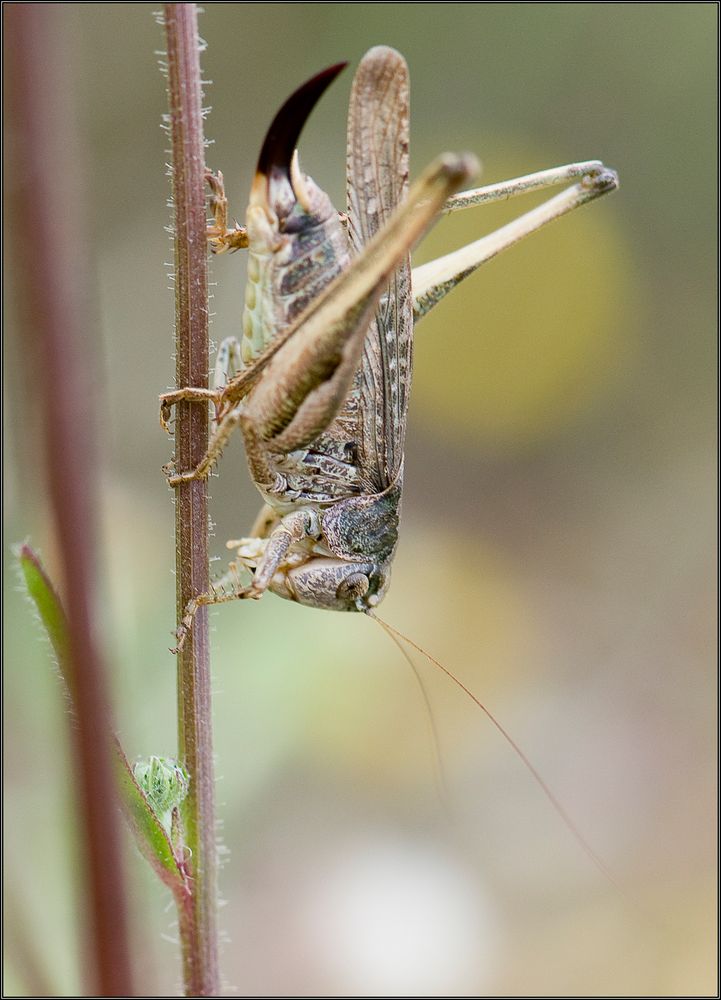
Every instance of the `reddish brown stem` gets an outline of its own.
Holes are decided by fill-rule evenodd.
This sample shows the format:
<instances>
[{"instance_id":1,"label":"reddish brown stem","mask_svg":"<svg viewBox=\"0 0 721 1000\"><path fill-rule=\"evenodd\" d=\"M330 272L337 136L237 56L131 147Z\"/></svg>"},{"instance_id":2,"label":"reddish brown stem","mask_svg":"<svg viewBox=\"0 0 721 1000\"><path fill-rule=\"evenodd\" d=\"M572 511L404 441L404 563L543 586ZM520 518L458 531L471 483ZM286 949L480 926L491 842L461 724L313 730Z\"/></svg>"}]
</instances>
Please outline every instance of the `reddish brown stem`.
<instances>
[{"instance_id":1,"label":"reddish brown stem","mask_svg":"<svg viewBox=\"0 0 721 1000\"><path fill-rule=\"evenodd\" d=\"M106 673L96 638L94 606L94 535L97 474L97 459L90 436L100 419L92 413L91 335L82 262L85 243L81 231L85 210L79 187L82 158L71 112L72 105L65 70L73 62L61 44L60 4L9 4L4 8L8 64L10 144L14 151L11 173L13 251L17 260L18 318L23 340L33 352L34 403L41 409L45 444L45 462L69 632L71 662L76 682L74 754L83 843L82 875L85 880L85 957L87 995L124 996L132 994L119 822L109 734L113 731L109 710Z\"/></svg>"},{"instance_id":2,"label":"reddish brown stem","mask_svg":"<svg viewBox=\"0 0 721 1000\"><path fill-rule=\"evenodd\" d=\"M206 228L204 182L205 174L201 85L196 5L192 3L165 4L164 12L167 42L173 193L175 215L176 385L206 387L209 367ZM209 649L207 611L202 608L194 620L193 630L178 657L178 720L179 754L190 775L190 790L183 806L183 819L192 872L193 899L178 911L186 995L211 997L219 993L217 946L217 856L215 830ZM202 480L179 485L176 502L176 575L177 621L181 620L188 600L209 589L207 486ZM206 450L208 437L208 408L183 402L176 407L176 467L183 469L195 467Z\"/></svg>"}]
</instances>

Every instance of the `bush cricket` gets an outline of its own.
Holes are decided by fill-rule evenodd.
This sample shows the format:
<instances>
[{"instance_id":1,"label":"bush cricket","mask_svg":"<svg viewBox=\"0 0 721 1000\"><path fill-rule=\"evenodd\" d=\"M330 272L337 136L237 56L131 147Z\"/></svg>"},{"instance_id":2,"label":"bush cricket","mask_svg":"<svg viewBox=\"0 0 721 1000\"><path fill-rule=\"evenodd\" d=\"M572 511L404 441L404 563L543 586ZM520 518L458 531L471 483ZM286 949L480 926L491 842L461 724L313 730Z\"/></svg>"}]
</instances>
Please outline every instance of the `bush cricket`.
<instances>
[{"instance_id":1,"label":"bush cricket","mask_svg":"<svg viewBox=\"0 0 721 1000\"><path fill-rule=\"evenodd\" d=\"M479 167L473 155L444 155L429 166L412 187L408 182L409 82L406 61L394 50L380 45L367 53L356 72L350 98L347 147L347 214L338 214L327 195L300 169L296 145L302 127L317 100L346 64L333 66L309 80L286 101L269 128L259 158L245 226L229 228L222 176L207 172L214 221L206 233L214 253L247 249L249 256L242 339L226 338L218 349L213 389L183 387L162 395L160 419L166 431L173 404L184 400L214 405L216 426L203 459L195 469L179 471L171 463L164 468L170 486L208 476L236 427L243 433L249 470L265 503L248 537L227 543L238 551L227 572L189 602L175 634L181 649L199 606L262 596L266 590L309 607L365 613L375 618L411 662L398 639L403 639L445 673L487 716L515 751L587 855L613 885L614 880L524 752L482 702L446 667L373 613L387 590L398 534L407 410L411 380L414 325L445 295L483 263L552 220L618 187L617 175L598 161L579 162L456 194ZM412 270L409 253L441 214L563 184L568 188L500 229L444 257ZM250 583L243 585L241 573L251 574Z\"/></svg>"},{"instance_id":2,"label":"bush cricket","mask_svg":"<svg viewBox=\"0 0 721 1000\"><path fill-rule=\"evenodd\" d=\"M171 486L208 475L236 426L243 434L250 473L265 502L249 537L227 544L238 552L225 575L188 603L176 633L180 649L199 606L261 596L266 590L309 607L371 613L386 593L398 535L406 419L411 380L414 325L449 291L484 262L537 228L617 187L617 175L597 161L575 163L482 188L456 193L478 169L475 157L446 154L430 165L411 188L408 183L409 83L406 61L395 50L380 46L366 53L354 78L349 107L347 153L347 215L340 215L314 181L302 172L295 147L304 121L323 92L346 64L338 64L313 77L288 99L270 125L259 157L245 227L228 228L222 176L208 173L214 222L207 231L214 252L248 248L249 258L242 340L227 338L218 350L214 389L183 387L161 396L161 422L167 431L171 407L181 399L214 404L216 425L203 461L191 471L164 467ZM409 252L441 214L570 181L572 186L504 227L444 257L412 270ZM240 583L243 570L252 574L249 585Z\"/></svg>"}]
</instances>

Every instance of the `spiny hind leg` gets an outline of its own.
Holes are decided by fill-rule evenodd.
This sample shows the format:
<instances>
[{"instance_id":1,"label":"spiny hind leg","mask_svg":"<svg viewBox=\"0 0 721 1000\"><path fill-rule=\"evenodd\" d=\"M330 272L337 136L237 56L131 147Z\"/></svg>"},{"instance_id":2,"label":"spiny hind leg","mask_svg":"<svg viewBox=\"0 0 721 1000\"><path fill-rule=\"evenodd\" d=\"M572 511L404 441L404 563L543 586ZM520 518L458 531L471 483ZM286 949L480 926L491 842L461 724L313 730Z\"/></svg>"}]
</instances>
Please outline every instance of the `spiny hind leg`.
<instances>
[{"instance_id":1,"label":"spiny hind leg","mask_svg":"<svg viewBox=\"0 0 721 1000\"><path fill-rule=\"evenodd\" d=\"M195 615L200 607L246 599L259 599L267 589L293 544L308 536L318 533L318 518L310 511L295 511L283 517L271 532L261 554L251 582L248 586L241 586L238 565L232 562L227 573L212 584L209 592L200 594L187 603L184 615L176 631L178 643L173 652L181 650L192 626Z\"/></svg>"},{"instance_id":2,"label":"spiny hind leg","mask_svg":"<svg viewBox=\"0 0 721 1000\"><path fill-rule=\"evenodd\" d=\"M482 204L506 200L524 194L577 181L583 182L586 187L604 186L610 175L614 173L599 160L577 162L547 169L478 188L462 191L450 197L444 205L443 214L450 214L456 211Z\"/></svg>"},{"instance_id":3,"label":"spiny hind leg","mask_svg":"<svg viewBox=\"0 0 721 1000\"><path fill-rule=\"evenodd\" d=\"M574 181L572 186L501 228L460 249L412 270L412 285L414 301L414 321L418 321L452 289L482 264L548 223L587 203L618 188L617 174L599 161L586 161L554 168L485 187L462 192L448 199L443 211L449 213L469 207L500 200Z\"/></svg>"}]
</instances>

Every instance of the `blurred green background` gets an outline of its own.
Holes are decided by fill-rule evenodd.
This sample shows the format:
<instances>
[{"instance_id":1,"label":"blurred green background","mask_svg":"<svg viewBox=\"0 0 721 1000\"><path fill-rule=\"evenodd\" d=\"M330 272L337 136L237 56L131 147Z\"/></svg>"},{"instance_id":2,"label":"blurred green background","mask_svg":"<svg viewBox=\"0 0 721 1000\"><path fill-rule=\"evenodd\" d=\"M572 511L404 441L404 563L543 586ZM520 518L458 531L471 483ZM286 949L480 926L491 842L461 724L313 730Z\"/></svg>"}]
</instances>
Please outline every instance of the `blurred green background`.
<instances>
[{"instance_id":1,"label":"blurred green background","mask_svg":"<svg viewBox=\"0 0 721 1000\"><path fill-rule=\"evenodd\" d=\"M370 620L311 611L270 596L258 604L226 606L213 614L215 717L222 869L223 968L229 992L247 995L708 994L716 990L715 594L716 4L219 4L209 3L202 18L210 165L224 172L232 210L241 220L260 143L275 110L297 85L321 68L386 42L407 56L412 80L412 173L441 150L474 150L483 162L484 183L578 159L601 158L620 172L620 192L557 223L482 269L419 327L407 451L403 530L384 616L437 656L486 702L529 755L635 903L624 902L590 865L511 750L478 710L428 664L418 661L430 691L453 805L449 816L436 797L428 725L412 674L396 649ZM172 497L159 470L172 448L157 424L157 397L173 380L165 137L159 128L166 97L155 54L164 41L149 4L62 5L57 43L75 79L86 201L84 249L92 255L97 323L87 360L102 396L101 602L119 728L130 755L175 752L174 659L167 651L174 617ZM38 627L9 567L5 575L6 995L28 995L26 945L37 950L60 996L78 992L76 835L63 702ZM8 306L5 348L5 560L11 543L28 537L56 570L26 359ZM148 995L172 994L181 978L170 897L128 845L138 982ZM344 198L344 130L352 67L323 99L300 140L303 166L341 206ZM225 560L224 540L246 532L259 506L237 441L212 482L215 553ZM488 231L534 203L525 199L465 213L438 226L417 255L423 261ZM245 263L240 254L213 261L215 342L239 329Z\"/></svg>"}]
</instances>

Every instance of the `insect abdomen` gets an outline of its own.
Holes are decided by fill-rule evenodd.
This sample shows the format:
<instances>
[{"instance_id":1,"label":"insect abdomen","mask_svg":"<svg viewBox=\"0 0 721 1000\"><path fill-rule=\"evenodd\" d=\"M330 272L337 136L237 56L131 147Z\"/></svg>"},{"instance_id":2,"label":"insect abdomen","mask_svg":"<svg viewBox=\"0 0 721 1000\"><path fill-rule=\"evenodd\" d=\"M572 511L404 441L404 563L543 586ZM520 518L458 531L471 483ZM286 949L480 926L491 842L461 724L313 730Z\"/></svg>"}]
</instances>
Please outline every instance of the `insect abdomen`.
<instances>
[{"instance_id":1,"label":"insect abdomen","mask_svg":"<svg viewBox=\"0 0 721 1000\"><path fill-rule=\"evenodd\" d=\"M266 198L252 197L248 211L247 224L249 240L248 278L246 289L241 352L244 363L250 363L302 312L349 263L350 255L346 233L328 196L317 187L311 178L298 175L294 179L296 187L301 188L298 198L290 182L284 178L274 178L268 181Z\"/></svg>"}]
</instances>

